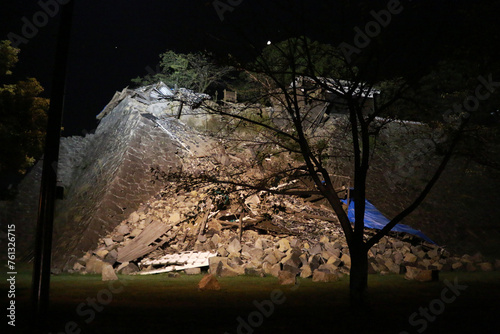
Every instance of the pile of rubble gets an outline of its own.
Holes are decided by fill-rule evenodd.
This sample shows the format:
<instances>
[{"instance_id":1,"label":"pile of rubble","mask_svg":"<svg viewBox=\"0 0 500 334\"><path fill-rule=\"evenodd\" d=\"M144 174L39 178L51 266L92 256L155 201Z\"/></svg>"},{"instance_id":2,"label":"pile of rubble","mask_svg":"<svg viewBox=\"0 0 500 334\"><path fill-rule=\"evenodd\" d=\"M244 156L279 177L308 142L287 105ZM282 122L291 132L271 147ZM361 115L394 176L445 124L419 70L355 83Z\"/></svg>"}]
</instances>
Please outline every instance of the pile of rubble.
<instances>
[{"instance_id":1,"label":"pile of rubble","mask_svg":"<svg viewBox=\"0 0 500 334\"><path fill-rule=\"evenodd\" d=\"M249 157L252 153L242 146L230 153L220 143L195 154L183 154L180 170L164 171L151 167L151 182L161 182L163 189L100 240L97 246L75 262L72 271L86 273L103 273L104 267L109 274L150 274L182 270L188 274L199 274L203 268L218 276L255 275L274 275L284 282L292 282L298 276L316 281L331 281L349 273L351 262L349 251L338 220L332 210L320 202L317 194L304 195L303 189L313 189L305 177L295 174L289 178L282 173L282 166L287 164L291 170L299 170L292 160L282 161L280 157L270 156L257 165ZM465 270L470 271L500 269L499 260L494 264L483 259L481 255L456 257L440 247L404 233L396 234L391 233L369 250L369 272L383 274L405 274L408 279L430 280L437 271ZM342 181L333 187L348 196L349 186ZM279 191L287 190L289 195L275 195ZM367 236L376 232L367 230Z\"/></svg>"},{"instance_id":2,"label":"pile of rubble","mask_svg":"<svg viewBox=\"0 0 500 334\"><path fill-rule=\"evenodd\" d=\"M263 191L242 197L240 192L215 184L192 186L186 189L173 182L154 198L142 205L102 240L94 250L88 252L74 264L73 271L85 273L102 273L104 268L112 267L117 274L148 274L183 270L189 274L199 274L202 268L209 268L210 273L223 277L242 275L271 275L289 280L299 276L305 278L311 277L316 281L331 281L349 273L350 265L349 251L337 220L332 211L325 207L296 196L274 195ZM400 234L385 237L369 251L369 272L384 274L406 274L407 278L420 279L434 270L445 270L488 271L499 268L499 263L493 264L484 260L480 254L458 257L437 246L407 235Z\"/></svg>"}]
</instances>

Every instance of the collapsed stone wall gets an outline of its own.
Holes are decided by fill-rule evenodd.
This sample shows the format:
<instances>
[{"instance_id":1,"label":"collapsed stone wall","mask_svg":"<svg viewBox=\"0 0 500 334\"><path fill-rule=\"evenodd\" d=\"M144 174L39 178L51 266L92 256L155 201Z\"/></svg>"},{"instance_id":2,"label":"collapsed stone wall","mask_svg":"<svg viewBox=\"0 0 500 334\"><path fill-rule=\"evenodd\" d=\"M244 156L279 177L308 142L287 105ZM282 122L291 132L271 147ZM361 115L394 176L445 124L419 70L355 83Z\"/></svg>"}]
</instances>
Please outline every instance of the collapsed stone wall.
<instances>
[{"instance_id":1,"label":"collapsed stone wall","mask_svg":"<svg viewBox=\"0 0 500 334\"><path fill-rule=\"evenodd\" d=\"M164 256L186 252L209 252L216 255L209 260L209 272L219 276L233 276L246 274L282 276L285 271L292 278L298 275L318 281L332 281L350 272L350 255L337 218L329 207L317 202L314 196L305 197L273 194L267 191L252 190L237 185L213 182L213 177L226 180L237 175L240 184L257 184L255 180L273 179L273 170L282 168L283 164L279 157L270 157L259 167L253 165L241 146L220 153L220 146L215 145L201 156L185 156L182 173L164 173L158 170L158 181L164 185L163 189L143 203L112 231L100 238L94 247L77 260L70 270L83 273L103 273L103 269L121 274L157 272ZM480 254L457 256L440 247L403 233L386 236L369 251L369 269L371 273L394 274L406 273L407 277L413 279L432 279L432 270L447 270L488 271L499 268L500 263L488 261ZM287 189L301 189L302 183L284 178L275 187ZM185 273L192 274L201 273L200 268L188 268ZM369 236L376 232L368 230Z\"/></svg>"},{"instance_id":2,"label":"collapsed stone wall","mask_svg":"<svg viewBox=\"0 0 500 334\"><path fill-rule=\"evenodd\" d=\"M68 146L62 150L63 155L62 162L66 168L62 168L61 180L65 187L65 199L58 202L55 223L54 267L64 269L71 266L78 256L92 247L102 235L110 231L139 206L139 204L160 190L161 185L151 181L151 167L159 167L165 170L176 169L181 165L181 158L187 151L177 137L174 130L170 131L147 117L147 106L126 96L100 123L95 134L85 137L84 148L77 153ZM181 124L174 119L169 119L167 123L172 122ZM190 137L197 137L193 132ZM192 148L188 153L192 154Z\"/></svg>"},{"instance_id":3,"label":"collapsed stone wall","mask_svg":"<svg viewBox=\"0 0 500 334\"><path fill-rule=\"evenodd\" d=\"M188 100L183 106L183 113L180 121L174 118L181 104L180 100L167 100L141 99L137 91L125 89L119 94L118 92L102 113L97 116L100 122L94 134L88 134L84 137L77 136L61 138L58 166L58 186L64 189L64 198L56 200L56 210L54 222L53 268L65 269L70 268L77 257L92 247L102 235L110 231L142 203L162 188L161 184L152 182L151 168L160 168L167 171L181 169L183 156L205 153L204 147L209 141L200 137L195 131L186 128L182 121L199 123L207 120L206 116L199 117L189 102L195 98L206 98L195 93L189 92ZM15 222L19 233L19 252L28 259L32 257L37 218L41 176L43 162L41 159L32 169L18 187L18 197L11 203L4 203L10 209L1 215L2 222Z\"/></svg>"},{"instance_id":4,"label":"collapsed stone wall","mask_svg":"<svg viewBox=\"0 0 500 334\"><path fill-rule=\"evenodd\" d=\"M96 244L105 236L126 220L143 203L158 195L163 186L161 182L152 182L151 167L157 167L164 171L181 169L186 162L185 157L210 152L204 148L207 140L191 129L186 128L182 122L204 127L209 119L206 115L200 114L190 106L184 106L181 122L175 119L181 102L164 100L153 103L145 104L126 94L122 94L107 108L95 133L82 137L62 138L58 175L59 182L65 189L65 198L57 202L57 210L55 222L54 266L63 270L70 269L81 254L95 248ZM386 214L396 210L390 205L392 198L406 198L405 189L390 188L387 177L391 161L380 159L370 168L373 178L368 190L371 200ZM25 179L23 194L32 194L21 196L16 215L22 219L21 225L32 235L35 223L41 164ZM435 228L423 229L433 240L439 231L453 236L436 241L449 240L461 231L466 233L468 229L444 228L435 224L436 219L429 219L423 214L415 220L412 215L410 224L417 228L434 223ZM223 248L231 242L231 237L218 234L225 239L220 243ZM343 137L337 140L339 149L348 144ZM389 155L399 155L399 149L392 148ZM350 171L337 168L341 175L349 175ZM426 170L420 170L418 176L426 175ZM133 235L122 235L126 239L133 239ZM184 245L177 250L189 249ZM450 187L442 187L450 192ZM459 243L464 238L456 238ZM343 162L349 162L347 156Z\"/></svg>"},{"instance_id":5,"label":"collapsed stone wall","mask_svg":"<svg viewBox=\"0 0 500 334\"><path fill-rule=\"evenodd\" d=\"M211 256L206 266L211 274L223 277L243 275L263 276L270 275L280 278L287 275L293 279L298 276L316 281L334 281L349 273L351 262L349 250L337 219L329 209L296 196L273 195L266 192L261 192L248 196L248 192L231 193L212 185L193 186L188 190L170 184L162 191L142 205L111 232L99 240L95 247L76 261L70 272L107 275L104 269L121 274L146 274L162 272L168 265L160 261L167 254L181 255L193 252L210 252ZM405 274L406 279L432 280L432 270L445 271L489 271L500 268L500 261L490 262L479 254L456 256L441 247L402 233L386 236L368 252L369 272L373 274ZM150 237L151 244L146 243L144 236L150 234L151 228L158 225L166 227ZM238 218L244 205L243 231L239 233ZM188 274L199 274L203 270L200 266L183 270ZM135 252L126 252L135 244L141 245ZM375 231L367 230L368 235L373 235ZM169 263L181 266L182 262Z\"/></svg>"}]
</instances>

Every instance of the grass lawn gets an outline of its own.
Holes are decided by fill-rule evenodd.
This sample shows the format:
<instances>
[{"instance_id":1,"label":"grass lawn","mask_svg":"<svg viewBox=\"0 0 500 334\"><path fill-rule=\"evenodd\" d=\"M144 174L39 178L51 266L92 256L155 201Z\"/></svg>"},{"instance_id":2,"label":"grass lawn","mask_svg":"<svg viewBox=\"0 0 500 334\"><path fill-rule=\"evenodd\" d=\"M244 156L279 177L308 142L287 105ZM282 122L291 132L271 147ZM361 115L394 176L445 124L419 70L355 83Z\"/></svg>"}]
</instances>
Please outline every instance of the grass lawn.
<instances>
[{"instance_id":1,"label":"grass lawn","mask_svg":"<svg viewBox=\"0 0 500 334\"><path fill-rule=\"evenodd\" d=\"M198 291L197 284L203 275L172 277L166 275L140 276L120 276L117 282L102 282L100 276L68 274L51 276L51 304L49 324L53 333L283 333L500 333L500 272L484 273L441 273L439 282L423 283L405 280L399 275L369 275L369 300L366 309L354 313L349 307L348 292L348 277L333 283L314 283L309 279L301 279L298 286L290 287L279 286L275 277L262 278L252 277L219 278L222 291ZM16 278L16 333L30 333L29 295L31 276L29 266L24 266ZM4 275L0 284L2 296L6 296L8 287ZM456 279L460 287L453 292L445 282L454 287Z\"/></svg>"}]
</instances>

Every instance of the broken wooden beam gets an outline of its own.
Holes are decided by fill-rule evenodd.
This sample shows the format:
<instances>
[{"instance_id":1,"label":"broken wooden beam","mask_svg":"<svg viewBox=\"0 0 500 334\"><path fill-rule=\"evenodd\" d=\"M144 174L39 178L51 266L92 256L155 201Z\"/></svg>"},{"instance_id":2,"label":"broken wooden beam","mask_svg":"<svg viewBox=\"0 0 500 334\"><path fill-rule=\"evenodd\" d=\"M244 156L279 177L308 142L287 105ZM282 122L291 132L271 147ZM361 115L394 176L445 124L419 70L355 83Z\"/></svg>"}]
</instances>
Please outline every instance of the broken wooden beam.
<instances>
[{"instance_id":1,"label":"broken wooden beam","mask_svg":"<svg viewBox=\"0 0 500 334\"><path fill-rule=\"evenodd\" d=\"M118 256L117 261L121 263L128 262L132 261L151 252L152 251L157 248L156 245L151 245L157 239L163 237L161 236L171 229L171 226L165 224L160 221L156 220L150 224L135 238L127 245L119 249L118 250Z\"/></svg>"},{"instance_id":2,"label":"broken wooden beam","mask_svg":"<svg viewBox=\"0 0 500 334\"><path fill-rule=\"evenodd\" d=\"M330 217L319 215L310 214L306 213L298 213L297 215L304 218L309 219L316 219L326 221L334 222L338 222L338 219L335 217Z\"/></svg>"}]
</instances>

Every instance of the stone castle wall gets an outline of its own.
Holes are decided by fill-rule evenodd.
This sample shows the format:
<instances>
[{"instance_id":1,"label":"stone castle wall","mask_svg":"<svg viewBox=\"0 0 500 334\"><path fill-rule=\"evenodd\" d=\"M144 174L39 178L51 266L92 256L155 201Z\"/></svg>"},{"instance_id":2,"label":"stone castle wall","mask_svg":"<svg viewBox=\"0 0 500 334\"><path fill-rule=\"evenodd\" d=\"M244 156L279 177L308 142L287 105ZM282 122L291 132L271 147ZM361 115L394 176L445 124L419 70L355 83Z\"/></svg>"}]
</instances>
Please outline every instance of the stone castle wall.
<instances>
[{"instance_id":1,"label":"stone castle wall","mask_svg":"<svg viewBox=\"0 0 500 334\"><path fill-rule=\"evenodd\" d=\"M94 245L100 236L110 231L131 213L137 209L140 203L148 199L160 190L161 185L151 182L150 169L154 166L159 166L163 169L177 168L180 156L184 153L172 136L159 127L150 119L143 116L146 106L132 99L127 97L116 106L111 113L104 117L93 135L87 136L81 150L67 150L62 152L66 157L61 159L65 167L60 170L61 181L65 187L65 200L59 201L55 221L54 266L64 268L66 264L71 264L73 260Z\"/></svg>"}]
</instances>

